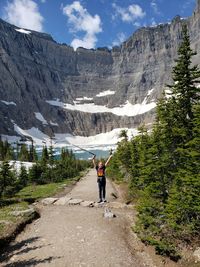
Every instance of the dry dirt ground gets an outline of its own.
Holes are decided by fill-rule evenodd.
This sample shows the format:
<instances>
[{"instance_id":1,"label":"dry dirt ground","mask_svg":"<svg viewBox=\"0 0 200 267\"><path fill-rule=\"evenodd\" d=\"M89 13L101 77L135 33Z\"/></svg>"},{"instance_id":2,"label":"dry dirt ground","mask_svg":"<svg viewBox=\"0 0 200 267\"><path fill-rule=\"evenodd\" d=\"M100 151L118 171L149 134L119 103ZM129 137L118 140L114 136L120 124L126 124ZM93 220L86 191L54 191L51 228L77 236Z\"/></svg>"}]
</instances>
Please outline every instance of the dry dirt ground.
<instances>
[{"instance_id":1,"label":"dry dirt ground","mask_svg":"<svg viewBox=\"0 0 200 267\"><path fill-rule=\"evenodd\" d=\"M118 203L113 199L112 192L116 193L111 183L107 179L107 199L109 203L101 205L98 207L84 207L80 205L46 205L38 204L41 214L41 218L26 227L26 228L9 246L0 258L0 266L15 267L32 266L79 267L124 267L128 266L133 267L140 267L144 266L149 267L169 267L178 266L173 263L160 257L154 255L153 249L146 248L138 239L136 235L131 230L131 225L134 221L135 213L133 208L123 207L122 203L118 199ZM95 170L91 170L84 178L80 180L72 190L66 196L73 199L79 199L91 201L98 201L98 191ZM117 216L114 218L107 218L103 217L105 209L109 204L112 212Z\"/></svg>"}]
</instances>

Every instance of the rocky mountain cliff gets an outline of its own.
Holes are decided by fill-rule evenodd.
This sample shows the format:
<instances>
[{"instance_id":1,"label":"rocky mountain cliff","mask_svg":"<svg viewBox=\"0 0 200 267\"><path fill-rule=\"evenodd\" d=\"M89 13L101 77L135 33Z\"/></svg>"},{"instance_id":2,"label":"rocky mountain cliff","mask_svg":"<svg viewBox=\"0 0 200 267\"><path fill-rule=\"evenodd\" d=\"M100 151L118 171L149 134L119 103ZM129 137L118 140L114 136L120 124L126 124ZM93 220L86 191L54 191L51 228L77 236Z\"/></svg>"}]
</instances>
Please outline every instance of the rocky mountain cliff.
<instances>
[{"instance_id":1,"label":"rocky mountain cliff","mask_svg":"<svg viewBox=\"0 0 200 267\"><path fill-rule=\"evenodd\" d=\"M26 130L34 127L49 135L56 133L70 133L87 136L109 131L113 129L122 127L135 128L142 122L152 123L156 100L165 88L165 84L171 82L171 68L177 53L177 49L181 39L182 24L187 23L190 33L192 46L198 53L194 60L195 63L200 63L200 0L198 0L196 9L191 17L184 20L177 16L171 23L159 25L155 27L148 27L139 29L126 41L119 47L115 47L111 50L103 48L89 50L79 47L75 52L71 46L56 43L50 35L22 29L0 20L0 134L11 135L17 135L19 127Z\"/></svg>"}]
</instances>

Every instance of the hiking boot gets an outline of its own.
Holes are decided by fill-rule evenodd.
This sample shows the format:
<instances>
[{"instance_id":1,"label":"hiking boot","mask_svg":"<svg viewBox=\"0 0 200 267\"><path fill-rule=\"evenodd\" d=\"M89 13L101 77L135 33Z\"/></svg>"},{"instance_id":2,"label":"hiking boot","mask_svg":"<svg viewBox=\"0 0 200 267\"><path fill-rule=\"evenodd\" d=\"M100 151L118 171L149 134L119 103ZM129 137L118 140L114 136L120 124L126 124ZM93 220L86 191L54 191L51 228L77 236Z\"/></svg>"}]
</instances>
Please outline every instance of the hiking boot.
<instances>
[{"instance_id":1,"label":"hiking boot","mask_svg":"<svg viewBox=\"0 0 200 267\"><path fill-rule=\"evenodd\" d=\"M104 201L100 200L96 203L102 203Z\"/></svg>"},{"instance_id":2,"label":"hiking boot","mask_svg":"<svg viewBox=\"0 0 200 267\"><path fill-rule=\"evenodd\" d=\"M105 199L102 201L105 203L108 201Z\"/></svg>"}]
</instances>

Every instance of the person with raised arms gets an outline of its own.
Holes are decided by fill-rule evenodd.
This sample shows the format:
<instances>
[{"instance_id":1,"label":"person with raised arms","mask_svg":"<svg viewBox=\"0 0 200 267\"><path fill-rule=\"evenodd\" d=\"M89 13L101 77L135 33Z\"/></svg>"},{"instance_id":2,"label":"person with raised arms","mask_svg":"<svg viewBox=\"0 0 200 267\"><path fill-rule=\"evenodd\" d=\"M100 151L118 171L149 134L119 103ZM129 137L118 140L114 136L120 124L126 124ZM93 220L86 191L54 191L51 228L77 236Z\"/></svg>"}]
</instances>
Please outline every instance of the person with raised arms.
<instances>
[{"instance_id":1,"label":"person with raised arms","mask_svg":"<svg viewBox=\"0 0 200 267\"><path fill-rule=\"evenodd\" d=\"M105 172L106 168L112 157L112 151L111 153L105 164L101 161L98 162L98 164L96 164L96 155L94 155L93 159L93 163L95 170L96 168L97 174L97 180L99 192L99 199L98 203L108 202L106 200L106 179Z\"/></svg>"}]
</instances>

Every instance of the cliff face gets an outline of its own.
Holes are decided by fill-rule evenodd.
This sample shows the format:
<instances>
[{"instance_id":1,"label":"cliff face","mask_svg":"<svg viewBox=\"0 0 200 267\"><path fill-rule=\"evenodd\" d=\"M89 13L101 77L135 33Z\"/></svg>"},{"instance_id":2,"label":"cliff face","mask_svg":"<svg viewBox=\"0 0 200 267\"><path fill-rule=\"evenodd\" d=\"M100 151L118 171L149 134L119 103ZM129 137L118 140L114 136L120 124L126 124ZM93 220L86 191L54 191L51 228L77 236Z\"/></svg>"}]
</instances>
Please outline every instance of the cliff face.
<instances>
[{"instance_id":1,"label":"cliff face","mask_svg":"<svg viewBox=\"0 0 200 267\"><path fill-rule=\"evenodd\" d=\"M200 54L200 0L199 0L193 16L186 20L177 17L169 24L165 24L154 27L142 28L136 32L125 42L119 47L115 47L111 50L104 48L93 50L80 48L75 51L70 46L57 44L49 35L30 31L22 31L0 19L0 134L16 135L14 124L23 129L28 129L36 127L46 134L59 133L72 133L82 135L91 135L112 130L114 128L126 127L135 128L143 121L152 123L153 117L153 103L160 96L166 83L170 83L171 70L181 38L181 31L183 22L187 23L190 32L192 47ZM193 61L200 64L200 59L198 55ZM134 109L131 114L130 108ZM128 109L123 110L123 106Z\"/></svg>"}]
</instances>

